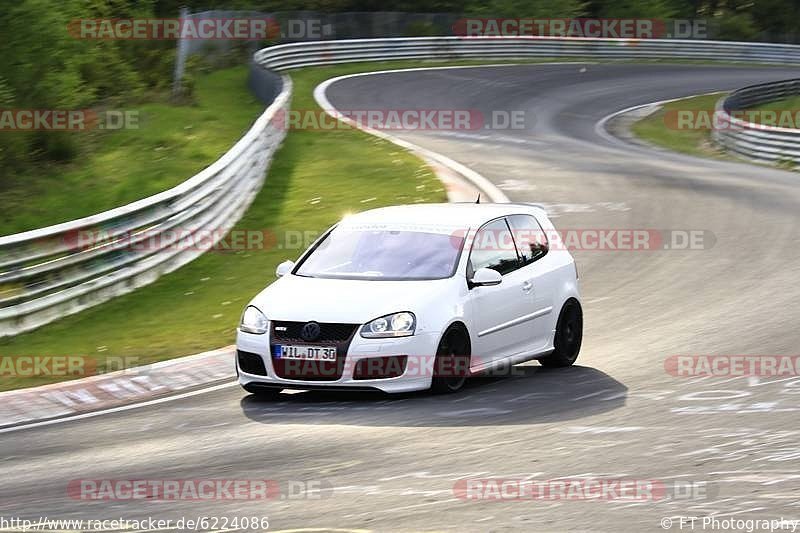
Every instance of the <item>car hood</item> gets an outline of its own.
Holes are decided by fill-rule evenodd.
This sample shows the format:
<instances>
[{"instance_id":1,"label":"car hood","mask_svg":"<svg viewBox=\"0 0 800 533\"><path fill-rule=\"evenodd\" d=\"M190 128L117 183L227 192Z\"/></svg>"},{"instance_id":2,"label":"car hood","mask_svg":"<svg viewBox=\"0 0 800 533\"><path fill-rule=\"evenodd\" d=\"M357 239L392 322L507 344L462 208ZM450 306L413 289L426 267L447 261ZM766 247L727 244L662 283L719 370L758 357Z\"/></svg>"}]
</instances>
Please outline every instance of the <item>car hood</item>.
<instances>
[{"instance_id":1,"label":"car hood","mask_svg":"<svg viewBox=\"0 0 800 533\"><path fill-rule=\"evenodd\" d=\"M262 291L251 303L260 309L269 320L351 323L365 323L380 316L402 311L420 312L428 302L440 301L454 285L454 279L415 281L396 281L325 279L288 275L281 278Z\"/></svg>"}]
</instances>

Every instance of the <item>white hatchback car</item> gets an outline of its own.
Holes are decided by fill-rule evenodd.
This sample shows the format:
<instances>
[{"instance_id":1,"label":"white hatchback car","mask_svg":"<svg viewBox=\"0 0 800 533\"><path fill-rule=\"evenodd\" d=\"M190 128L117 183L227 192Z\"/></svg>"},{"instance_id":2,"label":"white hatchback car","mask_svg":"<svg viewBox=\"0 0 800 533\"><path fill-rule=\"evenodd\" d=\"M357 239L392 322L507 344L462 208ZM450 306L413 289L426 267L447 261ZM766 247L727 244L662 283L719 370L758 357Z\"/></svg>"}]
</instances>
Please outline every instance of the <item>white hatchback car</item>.
<instances>
[{"instance_id":1,"label":"white hatchback car","mask_svg":"<svg viewBox=\"0 0 800 533\"><path fill-rule=\"evenodd\" d=\"M272 397L283 389L376 389L391 393L428 389L440 392L458 391L467 376L537 358L545 366L569 366L576 360L581 346L583 322L576 265L542 207L531 204L423 204L376 209L349 216L323 234L295 263L288 261L277 267L278 279L256 296L243 312L237 338L237 370L240 384L250 393Z\"/></svg>"}]
</instances>

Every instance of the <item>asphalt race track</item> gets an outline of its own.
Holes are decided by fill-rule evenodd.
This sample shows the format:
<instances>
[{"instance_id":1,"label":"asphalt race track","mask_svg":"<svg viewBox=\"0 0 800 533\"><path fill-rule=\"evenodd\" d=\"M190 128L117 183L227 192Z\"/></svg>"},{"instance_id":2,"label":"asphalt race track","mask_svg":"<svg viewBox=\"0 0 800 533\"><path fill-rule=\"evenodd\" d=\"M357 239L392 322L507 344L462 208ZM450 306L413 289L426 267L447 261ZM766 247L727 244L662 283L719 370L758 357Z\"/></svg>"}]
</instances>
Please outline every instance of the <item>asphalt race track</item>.
<instances>
[{"instance_id":1,"label":"asphalt race track","mask_svg":"<svg viewBox=\"0 0 800 533\"><path fill-rule=\"evenodd\" d=\"M702 250L575 251L582 281L586 327L579 367L546 371L533 362L511 377L476 380L458 395L440 397L418 394L389 398L382 395L299 392L277 403L259 402L235 387L150 407L0 435L3 480L0 484L0 516L67 518L268 516L271 530L304 528L439 531L662 531L662 517L703 516L800 519L800 378L677 378L665 370L665 360L675 354L800 354L800 175L748 164L694 158L627 144L598 133L594 125L606 116L629 106L798 76L793 69L615 64L554 64L435 70L374 75L343 80L332 85L327 95L338 109L445 109L524 110L536 123L526 130L416 132L399 135L470 166L500 186L512 200L548 203L559 229L604 229L703 230L708 237ZM80 501L67 495L69 480L84 479L259 479L319 481L324 489L315 499L280 498L269 502ZM586 476L707 484L704 494L653 501L464 501L454 496L453 485L462 478L573 478Z\"/></svg>"}]
</instances>

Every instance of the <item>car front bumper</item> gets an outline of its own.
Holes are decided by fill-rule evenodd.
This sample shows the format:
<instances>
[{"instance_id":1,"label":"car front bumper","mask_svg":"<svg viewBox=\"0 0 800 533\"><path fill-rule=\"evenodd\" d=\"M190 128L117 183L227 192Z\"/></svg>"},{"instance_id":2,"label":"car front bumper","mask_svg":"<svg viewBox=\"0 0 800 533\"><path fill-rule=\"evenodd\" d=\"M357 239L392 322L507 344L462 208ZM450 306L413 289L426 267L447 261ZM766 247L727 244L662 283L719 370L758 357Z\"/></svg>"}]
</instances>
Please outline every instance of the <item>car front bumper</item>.
<instances>
[{"instance_id":1,"label":"car front bumper","mask_svg":"<svg viewBox=\"0 0 800 533\"><path fill-rule=\"evenodd\" d=\"M240 385L250 388L334 389L359 390L371 389L391 393L396 393L430 389L436 350L439 342L438 335L430 332L417 334L407 337L376 339L365 339L356 332L350 343L346 353L341 376L330 379L299 379L280 377L276 371L271 352L269 334L258 335L237 331L237 372ZM393 357L391 356L406 356L404 371L395 377L372 379L356 379L355 374L359 361L364 359ZM239 351L261 358L265 375L245 372L239 363Z\"/></svg>"}]
</instances>

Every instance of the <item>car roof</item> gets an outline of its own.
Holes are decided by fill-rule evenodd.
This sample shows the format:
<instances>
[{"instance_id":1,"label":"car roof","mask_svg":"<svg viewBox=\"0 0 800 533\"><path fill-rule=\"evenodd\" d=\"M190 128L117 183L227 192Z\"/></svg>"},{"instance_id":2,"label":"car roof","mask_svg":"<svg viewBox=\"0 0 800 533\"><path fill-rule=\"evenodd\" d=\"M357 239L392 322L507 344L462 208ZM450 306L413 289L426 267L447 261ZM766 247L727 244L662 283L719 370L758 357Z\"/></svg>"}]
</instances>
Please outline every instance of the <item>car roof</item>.
<instances>
[{"instance_id":1,"label":"car roof","mask_svg":"<svg viewBox=\"0 0 800 533\"><path fill-rule=\"evenodd\" d=\"M418 204L402 205L378 208L350 215L342 221L348 225L379 224L388 224L443 225L464 228L475 228L492 219L513 214L533 214L537 216L547 216L542 206L537 204L503 203L439 203L437 204Z\"/></svg>"}]
</instances>

